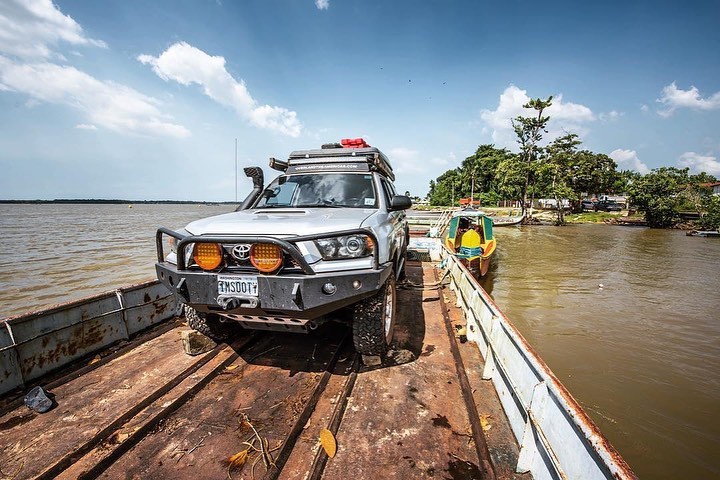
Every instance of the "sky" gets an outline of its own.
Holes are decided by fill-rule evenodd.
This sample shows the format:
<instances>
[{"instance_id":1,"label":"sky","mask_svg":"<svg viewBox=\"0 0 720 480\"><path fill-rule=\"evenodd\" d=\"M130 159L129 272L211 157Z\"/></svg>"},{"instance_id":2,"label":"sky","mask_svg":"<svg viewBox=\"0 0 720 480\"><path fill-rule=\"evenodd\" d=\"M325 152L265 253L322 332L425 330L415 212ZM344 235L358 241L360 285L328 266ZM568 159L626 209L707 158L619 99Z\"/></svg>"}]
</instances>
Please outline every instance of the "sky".
<instances>
[{"instance_id":1,"label":"sky","mask_svg":"<svg viewBox=\"0 0 720 480\"><path fill-rule=\"evenodd\" d=\"M566 132L578 133L586 149L612 156L620 168L646 172L662 166L673 166L720 176L720 7L719 1L578 1L342 0L183 0L144 2L121 0L1 0L0 5L0 199L102 198L107 199L225 201L243 200L253 184L242 173L242 166L262 165L268 181L278 173L268 169L268 157L285 158L292 150L313 148L345 138L361 137L387 154L396 172L396 190L423 197L431 180L455 167L483 143L518 151L509 119L532 113L522 107L531 98L554 96L546 142ZM236 191L235 158L240 169Z\"/></svg>"}]
</instances>

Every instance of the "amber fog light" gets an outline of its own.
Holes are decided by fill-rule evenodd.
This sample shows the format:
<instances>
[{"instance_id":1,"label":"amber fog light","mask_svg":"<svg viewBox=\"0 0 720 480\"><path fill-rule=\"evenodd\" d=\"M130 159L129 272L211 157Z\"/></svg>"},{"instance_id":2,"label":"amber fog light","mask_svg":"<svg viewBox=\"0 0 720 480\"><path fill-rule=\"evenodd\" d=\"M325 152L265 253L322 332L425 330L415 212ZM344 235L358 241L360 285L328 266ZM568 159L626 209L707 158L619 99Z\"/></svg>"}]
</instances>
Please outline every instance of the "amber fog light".
<instances>
[{"instance_id":1,"label":"amber fog light","mask_svg":"<svg viewBox=\"0 0 720 480\"><path fill-rule=\"evenodd\" d=\"M215 243L195 243L193 250L193 258L196 264L204 270L212 270L218 267L222 261L222 251L220 245Z\"/></svg>"},{"instance_id":2,"label":"amber fog light","mask_svg":"<svg viewBox=\"0 0 720 480\"><path fill-rule=\"evenodd\" d=\"M261 272L270 273L278 269L282 263L282 251L277 245L271 244L260 243L252 245L250 252L250 260L253 266Z\"/></svg>"}]
</instances>

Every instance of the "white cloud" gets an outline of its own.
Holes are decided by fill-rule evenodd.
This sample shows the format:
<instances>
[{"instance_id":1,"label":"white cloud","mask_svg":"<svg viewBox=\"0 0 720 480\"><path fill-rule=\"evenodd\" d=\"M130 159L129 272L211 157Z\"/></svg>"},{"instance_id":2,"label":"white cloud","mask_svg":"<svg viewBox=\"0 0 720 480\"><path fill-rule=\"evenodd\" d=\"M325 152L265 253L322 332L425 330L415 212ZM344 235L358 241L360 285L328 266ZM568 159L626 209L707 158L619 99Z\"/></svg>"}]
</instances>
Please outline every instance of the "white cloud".
<instances>
[{"instance_id":1,"label":"white cloud","mask_svg":"<svg viewBox=\"0 0 720 480\"><path fill-rule=\"evenodd\" d=\"M64 15L50 0L2 0L0 4L0 52L22 58L49 58L53 53L51 48L62 42L74 45L89 45L104 48L108 48L105 42L87 37L78 23L68 15Z\"/></svg>"},{"instance_id":2,"label":"white cloud","mask_svg":"<svg viewBox=\"0 0 720 480\"><path fill-rule=\"evenodd\" d=\"M255 126L280 132L293 137L298 137L302 128L296 113L285 108L259 104L252 98L243 81L238 82L225 68L225 59L221 56L212 56L199 49L184 42L177 42L159 56L141 55L137 58L141 63L151 65L154 72L165 81L173 80L185 86L196 84L202 86L204 94L220 104L232 108L242 117Z\"/></svg>"},{"instance_id":3,"label":"white cloud","mask_svg":"<svg viewBox=\"0 0 720 480\"><path fill-rule=\"evenodd\" d=\"M624 113L613 110L607 113L602 113L599 115L599 119L604 122L608 122L618 120L622 115L623 117Z\"/></svg>"},{"instance_id":4,"label":"white cloud","mask_svg":"<svg viewBox=\"0 0 720 480\"><path fill-rule=\"evenodd\" d=\"M330 0L315 0L315 4L318 9L323 10L327 10L329 7Z\"/></svg>"},{"instance_id":5,"label":"white cloud","mask_svg":"<svg viewBox=\"0 0 720 480\"><path fill-rule=\"evenodd\" d=\"M405 174L425 172L427 170L419 151L403 147L398 147L388 150L388 156L394 171L397 174Z\"/></svg>"},{"instance_id":6,"label":"white cloud","mask_svg":"<svg viewBox=\"0 0 720 480\"><path fill-rule=\"evenodd\" d=\"M492 130L492 140L498 147L517 148L516 136L510 120L518 116L531 116L535 111L531 109L526 109L522 106L531 100L526 91L510 84L500 96L498 107L494 110L481 109L480 119ZM555 95L552 101L552 105L542 113L551 117L548 126L548 133L544 135L544 139L551 139L568 132L573 132L583 136L589 130L583 125L596 119L591 109L583 105L569 102L563 102L563 95Z\"/></svg>"},{"instance_id":7,"label":"white cloud","mask_svg":"<svg viewBox=\"0 0 720 480\"><path fill-rule=\"evenodd\" d=\"M677 161L680 167L689 167L692 172L697 173L704 172L716 176L720 176L720 161L715 157L707 155L701 155L694 152L684 152Z\"/></svg>"},{"instance_id":8,"label":"white cloud","mask_svg":"<svg viewBox=\"0 0 720 480\"><path fill-rule=\"evenodd\" d=\"M609 154L609 157L616 161L619 165L620 169L629 169L634 170L644 175L650 172L650 168L638 158L636 151L623 149L616 149Z\"/></svg>"},{"instance_id":9,"label":"white cloud","mask_svg":"<svg viewBox=\"0 0 720 480\"><path fill-rule=\"evenodd\" d=\"M74 68L45 62L21 64L0 55L0 82L8 89L28 95L32 102L44 102L68 106L77 109L85 114L90 123L118 132L142 135L158 135L176 137L186 137L191 134L185 127L170 122L170 117L158 109L159 101L126 86L109 81L102 81Z\"/></svg>"},{"instance_id":10,"label":"white cloud","mask_svg":"<svg viewBox=\"0 0 720 480\"><path fill-rule=\"evenodd\" d=\"M691 86L689 90L683 90L678 88L674 82L663 88L662 97L656 100L658 102L664 105L664 109L657 111L662 116L667 117L673 114L676 109L681 108L688 108L696 110L709 110L720 109L720 91L706 98L702 98L699 91L695 86Z\"/></svg>"},{"instance_id":11,"label":"white cloud","mask_svg":"<svg viewBox=\"0 0 720 480\"><path fill-rule=\"evenodd\" d=\"M644 104L642 106L641 104L640 110L643 112L648 112L649 110L649 109L648 105Z\"/></svg>"},{"instance_id":12,"label":"white cloud","mask_svg":"<svg viewBox=\"0 0 720 480\"><path fill-rule=\"evenodd\" d=\"M97 130L97 128L95 125L89 124L79 124L75 126L76 129L87 130Z\"/></svg>"}]
</instances>

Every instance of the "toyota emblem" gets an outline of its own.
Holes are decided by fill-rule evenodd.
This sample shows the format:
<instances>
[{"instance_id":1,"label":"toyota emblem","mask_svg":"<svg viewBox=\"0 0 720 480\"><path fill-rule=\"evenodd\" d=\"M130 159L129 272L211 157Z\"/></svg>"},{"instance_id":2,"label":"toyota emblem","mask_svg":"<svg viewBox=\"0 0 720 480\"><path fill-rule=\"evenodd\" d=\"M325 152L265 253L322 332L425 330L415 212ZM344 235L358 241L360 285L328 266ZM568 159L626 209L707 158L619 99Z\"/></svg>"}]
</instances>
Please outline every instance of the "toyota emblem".
<instances>
[{"instance_id":1,"label":"toyota emblem","mask_svg":"<svg viewBox=\"0 0 720 480\"><path fill-rule=\"evenodd\" d=\"M251 247L249 244L237 244L231 249L231 254L235 259L240 260L248 260Z\"/></svg>"}]
</instances>

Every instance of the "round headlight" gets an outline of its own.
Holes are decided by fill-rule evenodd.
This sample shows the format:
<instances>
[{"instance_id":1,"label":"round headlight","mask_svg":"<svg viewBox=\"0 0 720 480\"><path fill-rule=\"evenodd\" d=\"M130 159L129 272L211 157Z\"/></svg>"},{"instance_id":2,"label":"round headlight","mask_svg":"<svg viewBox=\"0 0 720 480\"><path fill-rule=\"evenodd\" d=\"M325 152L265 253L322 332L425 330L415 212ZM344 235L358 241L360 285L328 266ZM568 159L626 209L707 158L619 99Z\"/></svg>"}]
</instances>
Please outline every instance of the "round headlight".
<instances>
[{"instance_id":1,"label":"round headlight","mask_svg":"<svg viewBox=\"0 0 720 480\"><path fill-rule=\"evenodd\" d=\"M218 267L222 261L222 251L220 245L216 243L195 243L193 250L193 258L196 264L204 270L212 270Z\"/></svg>"},{"instance_id":2,"label":"round headlight","mask_svg":"<svg viewBox=\"0 0 720 480\"><path fill-rule=\"evenodd\" d=\"M346 241L345 246L349 254L352 255L358 254L362 252L364 248L364 243L362 238L357 236L350 236Z\"/></svg>"},{"instance_id":3,"label":"round headlight","mask_svg":"<svg viewBox=\"0 0 720 480\"><path fill-rule=\"evenodd\" d=\"M250 261L260 272L269 273L273 272L281 266L282 262L282 251L279 246L272 244L260 243L252 245L250 252Z\"/></svg>"}]
</instances>

